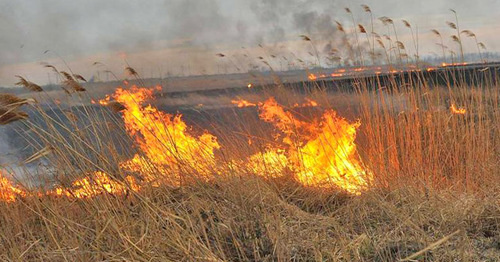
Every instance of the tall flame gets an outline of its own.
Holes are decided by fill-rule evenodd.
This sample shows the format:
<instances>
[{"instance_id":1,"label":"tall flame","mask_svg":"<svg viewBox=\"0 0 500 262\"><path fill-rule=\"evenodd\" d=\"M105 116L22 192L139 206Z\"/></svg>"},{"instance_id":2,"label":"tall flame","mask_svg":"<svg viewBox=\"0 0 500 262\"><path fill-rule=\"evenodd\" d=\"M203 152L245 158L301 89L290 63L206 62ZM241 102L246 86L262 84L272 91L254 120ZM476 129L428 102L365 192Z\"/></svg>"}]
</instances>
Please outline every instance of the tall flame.
<instances>
[{"instance_id":1,"label":"tall flame","mask_svg":"<svg viewBox=\"0 0 500 262\"><path fill-rule=\"evenodd\" d=\"M355 142L356 130L361 123L350 123L337 115L335 111L329 110L324 113L320 121L314 121L310 123L297 119L291 112L287 112L278 104L274 98L269 98L260 108L260 117L265 121L272 123L285 134L282 142L288 145L286 151L286 161L294 172L298 181L309 186L329 187L334 185L352 193L358 193L367 187L372 178L372 174L364 169L357 155ZM267 151L264 159L283 159L281 155L270 156L276 151Z\"/></svg>"},{"instance_id":2,"label":"tall flame","mask_svg":"<svg viewBox=\"0 0 500 262\"><path fill-rule=\"evenodd\" d=\"M181 169L188 168L199 172L203 175L208 175L203 171L207 169L207 164L214 164L215 161L214 150L221 148L218 143L216 137L206 132L196 138L188 133L188 128L186 124L182 119L180 114L175 116L165 113L150 105L145 106L141 105L148 99L152 98L153 91L149 89L134 86L129 90L117 89L113 97L117 101L125 106L125 110L122 111L125 126L130 135L134 137L140 149L151 163L167 169L177 175ZM128 163L128 166L135 166L136 171L141 168L143 161L140 160L140 156L136 155L132 161ZM146 177L146 180L152 180L152 177Z\"/></svg>"},{"instance_id":3,"label":"tall flame","mask_svg":"<svg viewBox=\"0 0 500 262\"><path fill-rule=\"evenodd\" d=\"M140 151L130 159L119 163L121 169L135 173L120 180L102 171L89 172L83 177L72 182L69 187L58 187L38 195L64 196L71 198L87 198L105 194L123 195L131 191L139 191L145 183L155 187L164 184L179 186L181 182L181 174L194 174L196 178L209 179L225 167L216 161L215 150L221 148L215 136L207 132L198 136L194 136L180 114L174 116L161 111L146 102L153 97L153 90L134 86L128 89L118 88L114 94L96 102L102 105L119 104L125 127L130 136L134 139ZM372 173L364 168L356 152L355 137L359 122L351 123L340 117L332 110L325 111L321 117L312 121L304 121L282 107L273 97L253 105L258 107L261 119L274 125L282 134L276 143L242 161L248 169L257 174L269 177L279 177L291 173L297 181L307 186L328 187L339 187L351 193L358 194L369 185L372 179ZM6 178L0 174L0 200L10 202L15 201L18 196L30 196L25 191L15 186ZM301 106L318 106L315 101L309 99ZM245 100L234 100L239 103Z\"/></svg>"}]
</instances>

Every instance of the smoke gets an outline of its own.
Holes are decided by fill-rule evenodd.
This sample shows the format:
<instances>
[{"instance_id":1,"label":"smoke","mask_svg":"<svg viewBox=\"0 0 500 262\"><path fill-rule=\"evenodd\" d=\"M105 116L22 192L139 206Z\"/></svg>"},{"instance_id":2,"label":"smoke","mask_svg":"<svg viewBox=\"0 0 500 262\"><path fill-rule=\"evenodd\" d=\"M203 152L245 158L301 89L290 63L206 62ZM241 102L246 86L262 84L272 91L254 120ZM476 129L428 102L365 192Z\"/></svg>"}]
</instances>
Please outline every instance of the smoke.
<instances>
[{"instance_id":1,"label":"smoke","mask_svg":"<svg viewBox=\"0 0 500 262\"><path fill-rule=\"evenodd\" d=\"M12 163L17 162L17 158L16 158L19 154L18 149L13 148L9 142L13 139L12 138L10 134L12 133L10 128L6 127L0 127L0 166L5 165L12 165Z\"/></svg>"},{"instance_id":2,"label":"smoke","mask_svg":"<svg viewBox=\"0 0 500 262\"><path fill-rule=\"evenodd\" d=\"M19 66L14 69L11 65L63 58L68 61L81 61L83 57L114 57L119 62L116 53L151 53L142 55L142 61L137 57L135 62L156 67L164 61L172 66L185 65L185 61L195 64L205 63L208 68L216 63L214 52L261 44L283 50L288 48L276 48L284 43L298 40L298 34L308 34L318 45L318 51L327 50L326 43L339 47L343 42L336 31L335 19L352 27L352 22L343 9L348 6L352 9L357 23L369 24L368 15L361 9L360 4L367 4L371 6L376 18L385 15L399 22L403 17L419 27L419 32L426 32L435 27L443 29L445 20L454 19L447 8L454 8L460 15L461 24L473 23L471 27L480 27L487 23L493 27L499 23L496 17L500 9L500 1L486 0L480 6L469 1L438 1L424 0L419 2L360 0L347 1L343 0L209 0L199 1L191 0L107 1L95 0L77 1L48 0L44 1L0 1L0 78L1 83L13 83L13 75L18 73L35 74L31 67ZM160 58L155 50L175 50L173 56ZM47 76L45 71L40 77L30 80L46 82ZM437 26L429 22L429 16L436 17ZM493 43L483 40L490 48L494 47Z\"/></svg>"}]
</instances>

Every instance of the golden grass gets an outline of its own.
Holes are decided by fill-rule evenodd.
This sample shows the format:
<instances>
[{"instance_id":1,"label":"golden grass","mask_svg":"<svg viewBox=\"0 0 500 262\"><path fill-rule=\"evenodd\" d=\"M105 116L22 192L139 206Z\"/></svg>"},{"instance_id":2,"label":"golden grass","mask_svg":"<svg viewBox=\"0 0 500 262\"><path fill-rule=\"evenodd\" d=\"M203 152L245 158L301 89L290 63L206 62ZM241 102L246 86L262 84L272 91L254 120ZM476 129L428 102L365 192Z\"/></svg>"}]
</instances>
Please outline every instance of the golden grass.
<instances>
[{"instance_id":1,"label":"golden grass","mask_svg":"<svg viewBox=\"0 0 500 262\"><path fill-rule=\"evenodd\" d=\"M27 190L42 191L57 186L76 189L72 182L92 172L103 172L124 189L122 194L101 194L92 198L78 199L51 195L22 197L13 202L0 202L0 260L13 261L399 261L500 261L500 89L494 72L474 72L484 80L474 85L468 85L464 76L445 76L446 84L441 86L419 73L408 79L357 79L347 88L338 88L333 94L320 80L305 94L297 95L303 84L285 88L278 77L260 93L246 95L256 103L272 96L290 109L304 96L318 101L318 109L291 111L302 119L313 119L321 109L335 109L351 120L360 120L356 143L362 161L375 177L369 188L357 197L335 188L319 188L302 186L291 176L257 176L243 169L214 167L213 159L195 165L207 167L200 171L180 161L178 178L181 186L150 186L134 192L126 176L144 179L143 174L126 172L119 164L135 155L144 156L127 133L116 113L125 109L120 102L111 101L107 110L86 104L93 98L79 82L86 79L49 67L62 76L69 90L83 92L71 98L80 105L66 108L55 105L48 110L38 105L30 105L42 120L22 122L30 131L23 133L35 152L26 162L44 159L47 164L43 178L32 172L25 174L43 182L39 187L30 186ZM264 150L265 145L274 141L269 126L254 114L234 108L220 118L204 113L204 118L222 146L217 155L218 165L231 166L234 161ZM0 112L0 124L26 118L25 112ZM2 108L28 100L4 96ZM165 171L150 163L150 177L166 176ZM20 76L19 84L33 91L44 91ZM145 82L131 66L125 70L140 82ZM396 30L392 19L383 16L380 21ZM406 48L397 38L389 44L401 50ZM465 114L456 114L449 108L453 105L465 109ZM365 34L368 29L355 22L352 15L354 28ZM207 127L200 124L190 131L196 133ZM230 104L228 96L215 101ZM341 23L337 23L339 31L348 32ZM214 98L202 97L203 101L214 103ZM313 45L313 40L304 34L303 39ZM264 169L259 172L273 174L274 170ZM383 40L378 36L377 42L385 49ZM364 11L371 14L369 6L363 6ZM206 173L213 174L212 179L206 179ZM401 55L395 62L403 62ZM434 31L441 39L441 32Z\"/></svg>"},{"instance_id":2,"label":"golden grass","mask_svg":"<svg viewBox=\"0 0 500 262\"><path fill-rule=\"evenodd\" d=\"M359 81L355 92L343 91L332 94L314 91L308 95L325 108L345 108L361 120L357 143L362 159L376 177L371 189L359 196L353 196L338 190L310 188L300 185L291 178L266 179L240 173L226 175L209 181L197 180L193 169L186 168L186 176L190 182L179 188L154 187L124 195L104 194L95 198L76 200L58 197L24 198L12 203L0 203L0 232L2 260L66 260L215 261L277 261L300 260L331 261L392 261L405 258L430 261L494 261L500 258L500 198L498 169L500 136L496 127L500 117L498 109L500 93L497 86L475 87L463 86L433 89L422 87L395 88L383 91L370 89L367 82ZM92 107L71 110L90 119L90 126L82 132L73 120L66 124L39 110L48 127L33 125L33 146L41 149L33 158L47 157L55 171L53 181L67 187L84 172L102 170L120 182L124 176L116 165L124 158L109 141L113 134L122 132L123 140L118 142L127 144L123 130L108 127L97 120L120 121L114 116ZM215 134L221 139L231 142L232 146L223 147L221 155L230 159L245 155L259 147L259 140L251 146L241 142L241 134L250 134L266 139L266 126L260 121L236 112L232 123L214 120L219 127ZM274 96L285 102L295 103L294 93L280 87L264 92L261 97ZM468 110L465 115L453 114L449 108L451 101ZM128 145L130 151L124 155L138 153ZM304 113L307 119L313 113Z\"/></svg>"}]
</instances>

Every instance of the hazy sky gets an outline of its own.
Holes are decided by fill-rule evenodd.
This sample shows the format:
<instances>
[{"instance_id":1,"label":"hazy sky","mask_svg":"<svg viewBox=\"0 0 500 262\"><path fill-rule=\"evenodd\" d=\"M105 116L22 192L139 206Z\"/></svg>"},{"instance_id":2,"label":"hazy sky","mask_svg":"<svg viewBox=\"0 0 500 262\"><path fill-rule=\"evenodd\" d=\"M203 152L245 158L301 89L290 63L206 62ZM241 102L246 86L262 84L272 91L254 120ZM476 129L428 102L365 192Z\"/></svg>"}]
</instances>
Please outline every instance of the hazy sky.
<instances>
[{"instance_id":1,"label":"hazy sky","mask_svg":"<svg viewBox=\"0 0 500 262\"><path fill-rule=\"evenodd\" d=\"M357 22L369 27L369 18L359 4L370 5L375 18L387 16L396 21L401 39L411 41L407 30L401 24L401 18L410 21L415 29L419 30L420 49L427 52L440 51L435 45L436 39L429 34L430 29L439 29L446 37L446 44L453 47L448 38L453 32L446 25L445 21L454 21L454 17L449 8L457 10L461 29L470 29L476 33L480 41L484 42L490 51L499 51L500 18L500 0L384 0L229 0L150 0L146 1L114 0L43 0L0 0L0 85L12 86L15 81L14 74L21 74L45 84L48 80L47 70L38 64L43 61L63 67L62 58L75 70L88 77L101 70L91 66L94 61L100 61L113 71L122 71L125 57L131 65L140 69L147 76L166 72L179 73L187 68L193 73L214 73L220 60L214 54L218 52L246 52L250 57L262 52L293 52L298 56L306 54L309 47L298 41L298 34L308 34L317 42L319 52L329 40L334 48L339 39L334 20L342 22L346 27L353 26L343 7L351 8ZM249 62L235 56L226 62L245 69ZM466 46L469 52L474 52L474 45L467 39L470 43ZM384 32L384 28L377 22L376 30ZM258 49L258 44L265 45L267 51ZM241 46L249 48L242 51Z\"/></svg>"}]
</instances>

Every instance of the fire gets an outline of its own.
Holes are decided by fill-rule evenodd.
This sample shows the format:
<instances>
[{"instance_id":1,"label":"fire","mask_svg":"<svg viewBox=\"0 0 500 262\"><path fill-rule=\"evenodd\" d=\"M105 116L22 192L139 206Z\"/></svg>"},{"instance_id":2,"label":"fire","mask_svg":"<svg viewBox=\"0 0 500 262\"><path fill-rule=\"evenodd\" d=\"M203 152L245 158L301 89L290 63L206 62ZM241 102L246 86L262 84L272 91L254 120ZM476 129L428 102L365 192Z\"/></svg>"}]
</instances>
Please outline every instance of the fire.
<instances>
[{"instance_id":1,"label":"fire","mask_svg":"<svg viewBox=\"0 0 500 262\"><path fill-rule=\"evenodd\" d=\"M65 196L69 197L84 198L95 197L95 196L107 193L117 195L125 194L127 191L127 187L123 184L122 184L111 178L106 174L102 172L98 171L93 173L89 176L77 180L73 182L70 188L66 188L60 187L54 189L48 192L48 195ZM127 176L126 180L129 184L131 189L135 191L139 191L140 187L137 183L133 177Z\"/></svg>"},{"instance_id":2,"label":"fire","mask_svg":"<svg viewBox=\"0 0 500 262\"><path fill-rule=\"evenodd\" d=\"M260 117L265 121L273 123L279 130L285 134L281 141L287 146L284 152L271 150L252 156L251 160L259 159L266 164L268 169L278 166L278 172L271 172L282 174L282 166L286 166L292 169L298 181L307 186L329 187L333 185L355 194L366 188L372 179L372 173L364 169L357 155L355 142L356 130L361 123L350 123L337 115L335 111L329 110L325 112L320 120L309 123L298 119L291 113L286 111L278 104L274 98L271 98L260 106ZM250 161L254 166L253 170L258 170L263 173L256 162Z\"/></svg>"},{"instance_id":3,"label":"fire","mask_svg":"<svg viewBox=\"0 0 500 262\"><path fill-rule=\"evenodd\" d=\"M248 83L247 87L250 88L254 87L253 86L252 83Z\"/></svg>"},{"instance_id":4,"label":"fire","mask_svg":"<svg viewBox=\"0 0 500 262\"><path fill-rule=\"evenodd\" d=\"M104 194L124 195L132 191L138 192L146 185L157 187L163 185L181 186L182 174L189 174L208 181L223 170L229 170L230 166L225 165L216 158L215 151L220 148L216 137L206 131L198 136L190 134L191 130L182 119L182 115L170 115L145 102L153 98L153 92L159 88L150 89L133 86L127 89L118 88L113 95L107 96L96 103L103 105L118 103L122 106L119 111L122 116L126 130L134 140L139 150L132 158L119 163L120 173L133 174L120 178L102 171L86 172L83 177L74 181L68 186L57 187L49 191L36 194L29 194L14 185L6 178L0 175L0 200L8 202L15 201L17 197L38 196L53 196L73 198L89 198ZM368 186L372 179L372 173L365 169L356 152L355 137L359 122L351 123L340 117L332 110L325 111L322 117L309 121L298 118L295 114L283 108L273 97L257 104L240 99L232 101L239 106L258 106L259 116L262 120L273 124L279 132L275 136L276 142L257 153L240 160L238 166L268 178L273 178L290 175L305 186L326 187L337 187L354 194L358 194ZM301 106L318 106L317 102L309 98Z\"/></svg>"},{"instance_id":5,"label":"fire","mask_svg":"<svg viewBox=\"0 0 500 262\"><path fill-rule=\"evenodd\" d=\"M259 152L249 157L247 164L247 168L251 170L256 174L270 178L275 178L283 176L283 172L288 164L288 160L283 149L274 149L270 148L263 152Z\"/></svg>"},{"instance_id":6,"label":"fire","mask_svg":"<svg viewBox=\"0 0 500 262\"><path fill-rule=\"evenodd\" d=\"M176 175L184 168L191 168L198 171L207 170L205 164L215 162L214 150L220 148L218 143L216 137L206 132L198 137L188 134L188 127L182 119L182 115L173 116L163 112L150 105L145 106L141 105L148 99L152 99L153 91L149 89L134 86L129 90L117 89L113 97L118 102L125 106L125 110L122 111L126 129L131 136L135 138L136 142L149 161L161 168L166 168ZM136 164L142 162L136 160L140 158L137 154L134 158ZM146 180L151 179L146 177Z\"/></svg>"},{"instance_id":7,"label":"fire","mask_svg":"<svg viewBox=\"0 0 500 262\"><path fill-rule=\"evenodd\" d=\"M356 152L356 146L354 142L357 128L359 127L359 123L350 124L344 119L337 116L335 111L329 110L324 113L320 124L315 131L314 138L306 142L296 151L291 151L291 159L299 170L297 176L299 181L307 185L326 186L330 186L334 184L352 193L357 193L361 188L366 187L371 178L371 174L365 171L357 157Z\"/></svg>"},{"instance_id":8,"label":"fire","mask_svg":"<svg viewBox=\"0 0 500 262\"><path fill-rule=\"evenodd\" d=\"M442 67L457 66L464 66L468 64L468 63L465 62L461 63L447 63L443 62L441 65Z\"/></svg>"},{"instance_id":9,"label":"fire","mask_svg":"<svg viewBox=\"0 0 500 262\"><path fill-rule=\"evenodd\" d=\"M308 75L308 79L312 81L317 80L317 76L311 73Z\"/></svg>"},{"instance_id":10,"label":"fire","mask_svg":"<svg viewBox=\"0 0 500 262\"><path fill-rule=\"evenodd\" d=\"M455 104L452 103L450 107L451 112L454 114L459 114L463 115L466 114L466 109L461 107L457 108L455 105Z\"/></svg>"},{"instance_id":11,"label":"fire","mask_svg":"<svg viewBox=\"0 0 500 262\"><path fill-rule=\"evenodd\" d=\"M13 185L7 178L2 175L1 170L0 172L0 201L11 202L15 201L18 196L25 196L28 194L21 189Z\"/></svg>"},{"instance_id":12,"label":"fire","mask_svg":"<svg viewBox=\"0 0 500 262\"><path fill-rule=\"evenodd\" d=\"M307 98L305 98L306 102L302 103L303 104L296 103L292 106L295 108L302 107L317 107L318 105L319 104L315 101L311 99Z\"/></svg>"},{"instance_id":13,"label":"fire","mask_svg":"<svg viewBox=\"0 0 500 262\"><path fill-rule=\"evenodd\" d=\"M318 105L319 104L315 101L311 99L307 98L306 97L306 102L301 105L303 107L317 107Z\"/></svg>"},{"instance_id":14,"label":"fire","mask_svg":"<svg viewBox=\"0 0 500 262\"><path fill-rule=\"evenodd\" d=\"M249 102L249 101L243 99L239 99L237 100L231 100L231 103L237 105L237 107L241 108L244 107L252 107L257 106L257 104Z\"/></svg>"}]
</instances>

